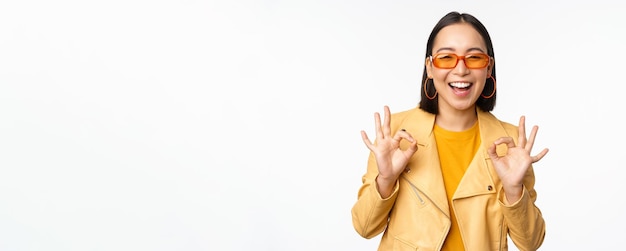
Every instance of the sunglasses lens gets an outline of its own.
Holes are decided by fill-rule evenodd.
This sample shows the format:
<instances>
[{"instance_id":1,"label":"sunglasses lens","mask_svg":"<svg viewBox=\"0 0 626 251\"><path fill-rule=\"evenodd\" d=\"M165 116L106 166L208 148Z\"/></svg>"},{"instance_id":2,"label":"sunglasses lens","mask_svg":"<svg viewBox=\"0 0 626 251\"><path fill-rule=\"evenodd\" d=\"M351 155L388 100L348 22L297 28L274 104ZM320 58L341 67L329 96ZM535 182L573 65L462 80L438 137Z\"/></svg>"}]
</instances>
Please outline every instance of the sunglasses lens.
<instances>
[{"instance_id":1,"label":"sunglasses lens","mask_svg":"<svg viewBox=\"0 0 626 251\"><path fill-rule=\"evenodd\" d=\"M436 67L441 68L447 69L450 68L454 68L456 65L458 60L457 55L453 54L445 53L440 53L442 54L438 54L433 57L433 63Z\"/></svg>"},{"instance_id":2,"label":"sunglasses lens","mask_svg":"<svg viewBox=\"0 0 626 251\"><path fill-rule=\"evenodd\" d=\"M464 60L467 67L471 69L474 68L483 68L487 66L489 62L489 58L487 55L483 54L470 54L466 56L465 55L465 60Z\"/></svg>"}]
</instances>

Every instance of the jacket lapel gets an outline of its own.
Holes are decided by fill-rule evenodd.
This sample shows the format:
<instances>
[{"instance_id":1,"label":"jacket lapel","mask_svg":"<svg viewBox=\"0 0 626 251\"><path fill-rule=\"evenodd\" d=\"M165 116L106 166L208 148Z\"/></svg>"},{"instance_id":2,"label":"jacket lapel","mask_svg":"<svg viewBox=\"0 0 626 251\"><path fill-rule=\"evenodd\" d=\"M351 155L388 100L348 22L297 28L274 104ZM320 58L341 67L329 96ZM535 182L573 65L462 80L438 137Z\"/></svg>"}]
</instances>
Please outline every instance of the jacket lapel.
<instances>
[{"instance_id":1,"label":"jacket lapel","mask_svg":"<svg viewBox=\"0 0 626 251\"><path fill-rule=\"evenodd\" d=\"M403 174L414 186L427 196L430 201L449 217L450 214L445 191L435 139L432 131L435 120L435 116L420 109L416 108L409 113L404 120L399 123L399 129L404 128L418 141L418 151L413 155L408 164L408 168Z\"/></svg>"},{"instance_id":2,"label":"jacket lapel","mask_svg":"<svg viewBox=\"0 0 626 251\"><path fill-rule=\"evenodd\" d=\"M500 121L499 121L490 113L477 110L481 140L481 146L478 150L462 179L453 197L453 200L463 198L484 194L497 193L497 188L500 182L492 166L487 150L497 138L507 136L506 132ZM501 145L496 150L500 156L506 154L506 147Z\"/></svg>"}]
</instances>

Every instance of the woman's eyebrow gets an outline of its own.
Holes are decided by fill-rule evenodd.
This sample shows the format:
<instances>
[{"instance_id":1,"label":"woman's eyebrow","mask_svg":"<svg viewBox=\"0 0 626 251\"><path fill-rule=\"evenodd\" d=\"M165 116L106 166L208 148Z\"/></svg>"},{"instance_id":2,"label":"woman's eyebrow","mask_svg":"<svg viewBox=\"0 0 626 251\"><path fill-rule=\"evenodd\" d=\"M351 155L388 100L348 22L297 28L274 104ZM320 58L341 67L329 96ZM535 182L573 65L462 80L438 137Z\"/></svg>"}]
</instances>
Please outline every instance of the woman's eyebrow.
<instances>
[{"instance_id":1,"label":"woman's eyebrow","mask_svg":"<svg viewBox=\"0 0 626 251\"><path fill-rule=\"evenodd\" d=\"M453 48L449 47L441 47L443 48L440 48L436 51L435 52L437 53L441 51L447 50L451 51L455 51Z\"/></svg>"},{"instance_id":2,"label":"woman's eyebrow","mask_svg":"<svg viewBox=\"0 0 626 251\"><path fill-rule=\"evenodd\" d=\"M477 50L483 53L486 53L482 48L474 47L469 49L465 52L468 52Z\"/></svg>"},{"instance_id":3,"label":"woman's eyebrow","mask_svg":"<svg viewBox=\"0 0 626 251\"><path fill-rule=\"evenodd\" d=\"M476 51L477 50L483 53L485 53L485 51L481 48L477 47L474 47L467 49L466 52ZM443 48L439 48L436 52L437 53L441 51L447 50L450 51L457 51L453 48L449 47L441 47Z\"/></svg>"}]
</instances>

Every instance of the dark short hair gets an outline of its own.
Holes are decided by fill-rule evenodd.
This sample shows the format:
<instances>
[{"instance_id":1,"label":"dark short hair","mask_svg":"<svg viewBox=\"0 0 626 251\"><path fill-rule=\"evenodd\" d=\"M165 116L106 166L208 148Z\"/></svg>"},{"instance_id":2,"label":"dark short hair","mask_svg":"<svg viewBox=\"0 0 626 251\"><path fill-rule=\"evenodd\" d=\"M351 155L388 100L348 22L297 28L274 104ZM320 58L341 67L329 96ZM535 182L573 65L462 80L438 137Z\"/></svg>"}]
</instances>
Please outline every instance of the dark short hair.
<instances>
[{"instance_id":1,"label":"dark short hair","mask_svg":"<svg viewBox=\"0 0 626 251\"><path fill-rule=\"evenodd\" d=\"M470 14L453 11L443 16L434 27L428 39L425 59L432 55L433 46L435 38L442 29L447 26L459 23L466 23L471 25L483 38L487 49L487 53L490 57L495 58L492 42L486 27L476 18ZM425 64L424 67L424 72L420 88L421 98L419 105L420 108L425 111L434 114L438 114L438 95L434 99L430 99L426 96L425 89L426 82L428 76ZM476 104L482 111L492 111L495 106L496 100L496 94L493 88L495 88L495 82L492 88L486 88L489 86L486 84L482 95L489 96L493 91L494 95L489 98L485 98L481 95L476 102ZM496 78L495 60L494 61L491 75L494 79L488 78L486 83L493 82ZM433 94L428 94L432 97Z\"/></svg>"}]
</instances>

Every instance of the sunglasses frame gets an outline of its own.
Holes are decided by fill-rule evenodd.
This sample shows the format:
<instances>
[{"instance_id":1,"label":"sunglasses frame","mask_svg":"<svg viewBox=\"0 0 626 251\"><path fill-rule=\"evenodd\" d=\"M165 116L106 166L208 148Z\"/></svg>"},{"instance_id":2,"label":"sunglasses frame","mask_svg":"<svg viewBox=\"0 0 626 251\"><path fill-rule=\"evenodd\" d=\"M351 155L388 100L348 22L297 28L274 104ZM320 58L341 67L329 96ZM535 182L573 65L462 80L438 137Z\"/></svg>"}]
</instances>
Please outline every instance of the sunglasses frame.
<instances>
[{"instance_id":1,"label":"sunglasses frame","mask_svg":"<svg viewBox=\"0 0 626 251\"><path fill-rule=\"evenodd\" d=\"M455 68L458 64L460 60L463 60L465 66L469 69L482 69L489 66L489 65L492 61L492 57L487 54L483 53L470 53L463 56L458 55L454 53L437 53L437 54L429 56L432 65L435 67L442 69L451 69ZM435 57L442 54L453 55L456 57L456 61L453 67L441 67L437 66L434 62L434 57ZM464 59L468 56L472 56L470 55L482 55L487 57L487 62L485 66L479 67L471 67L467 65L467 61Z\"/></svg>"}]
</instances>

